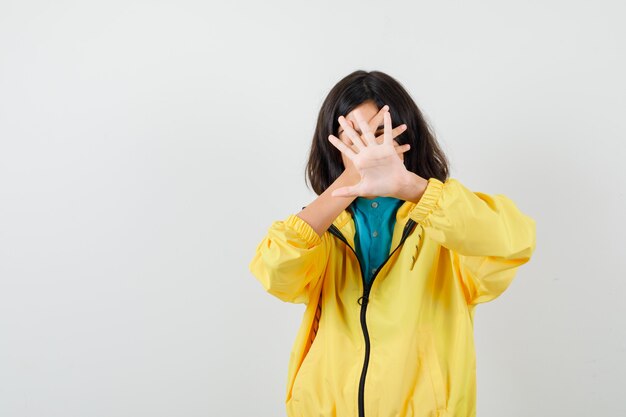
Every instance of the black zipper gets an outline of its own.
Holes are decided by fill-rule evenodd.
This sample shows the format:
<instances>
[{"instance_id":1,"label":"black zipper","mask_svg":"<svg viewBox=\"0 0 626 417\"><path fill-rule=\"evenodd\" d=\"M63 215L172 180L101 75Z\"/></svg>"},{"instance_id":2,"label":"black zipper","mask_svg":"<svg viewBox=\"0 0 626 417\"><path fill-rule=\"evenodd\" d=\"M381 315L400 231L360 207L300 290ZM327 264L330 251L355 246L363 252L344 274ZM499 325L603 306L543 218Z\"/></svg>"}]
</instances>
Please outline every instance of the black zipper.
<instances>
[{"instance_id":1,"label":"black zipper","mask_svg":"<svg viewBox=\"0 0 626 417\"><path fill-rule=\"evenodd\" d=\"M369 284L366 281L363 268L354 248L352 248L343 235L335 225L331 224L328 231L344 242L354 253L358 261L364 288L363 295L356 301L361 305L360 318L361 325L365 340L365 356L359 384L359 392L358 401L359 417L365 417L364 404L364 395L365 379L369 362L370 348L370 341L366 321L366 313L370 291L376 277L381 268L383 267L397 249L402 245L413 229L413 226L417 223L413 220L409 219L403 230L402 236L398 246L394 249L380 266L376 270Z\"/></svg>"}]
</instances>

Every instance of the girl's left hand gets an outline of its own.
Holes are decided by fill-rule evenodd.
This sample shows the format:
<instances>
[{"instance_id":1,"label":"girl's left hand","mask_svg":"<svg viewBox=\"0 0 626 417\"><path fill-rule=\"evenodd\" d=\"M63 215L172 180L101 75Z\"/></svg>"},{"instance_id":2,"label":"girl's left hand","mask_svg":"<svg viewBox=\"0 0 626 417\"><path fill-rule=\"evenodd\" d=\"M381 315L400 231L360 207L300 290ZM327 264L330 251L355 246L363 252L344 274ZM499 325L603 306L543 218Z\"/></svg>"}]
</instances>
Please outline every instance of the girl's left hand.
<instances>
[{"instance_id":1,"label":"girl's left hand","mask_svg":"<svg viewBox=\"0 0 626 417\"><path fill-rule=\"evenodd\" d=\"M406 168L398 153L409 151L410 145L406 144L400 146L398 150L393 143L391 118L389 112L385 109L384 116L384 139L381 144L377 143L376 138L368 124L359 112L355 112L355 117L363 135L364 139L348 124L343 116L339 116L339 122L358 150L357 154L338 138L333 135L329 135L329 141L343 153L346 157L350 159L360 174L361 179L359 183L353 186L339 188L333 191L331 195L337 197L349 197L356 196L369 197L384 196L399 197L400 187L406 180L410 173Z\"/></svg>"}]
</instances>

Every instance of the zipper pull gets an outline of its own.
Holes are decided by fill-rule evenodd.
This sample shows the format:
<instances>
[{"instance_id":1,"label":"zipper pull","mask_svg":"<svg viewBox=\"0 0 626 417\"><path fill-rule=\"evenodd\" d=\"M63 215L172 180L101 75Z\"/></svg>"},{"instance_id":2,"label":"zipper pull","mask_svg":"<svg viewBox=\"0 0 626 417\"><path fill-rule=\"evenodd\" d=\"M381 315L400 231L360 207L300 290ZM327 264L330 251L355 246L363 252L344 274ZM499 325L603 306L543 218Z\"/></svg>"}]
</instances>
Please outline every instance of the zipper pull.
<instances>
[{"instance_id":1,"label":"zipper pull","mask_svg":"<svg viewBox=\"0 0 626 417\"><path fill-rule=\"evenodd\" d=\"M357 301L358 304L360 305L367 304L369 300L370 287L366 287L363 294Z\"/></svg>"}]
</instances>

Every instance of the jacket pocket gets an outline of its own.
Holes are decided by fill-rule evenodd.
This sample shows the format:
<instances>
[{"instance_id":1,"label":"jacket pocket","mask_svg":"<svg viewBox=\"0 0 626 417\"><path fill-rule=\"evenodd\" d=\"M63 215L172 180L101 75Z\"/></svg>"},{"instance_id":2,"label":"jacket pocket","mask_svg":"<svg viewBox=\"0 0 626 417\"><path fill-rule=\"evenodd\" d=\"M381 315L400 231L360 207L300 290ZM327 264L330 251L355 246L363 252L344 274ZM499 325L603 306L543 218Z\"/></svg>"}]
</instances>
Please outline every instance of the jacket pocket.
<instances>
[{"instance_id":1,"label":"jacket pocket","mask_svg":"<svg viewBox=\"0 0 626 417\"><path fill-rule=\"evenodd\" d=\"M437 416L446 414L442 414L446 409L447 395L438 355L434 341L434 339L430 331L426 330L421 332L420 355L424 364L427 368L433 394L434 401L438 412Z\"/></svg>"},{"instance_id":2,"label":"jacket pocket","mask_svg":"<svg viewBox=\"0 0 626 417\"><path fill-rule=\"evenodd\" d=\"M323 341L321 341L319 335L315 337L315 338L311 346L305 356L294 378L292 389L292 395L291 400L297 402L302 401L302 391L310 390L314 389L314 383L311 379L310 373L315 370L315 367L319 365L319 350Z\"/></svg>"}]
</instances>

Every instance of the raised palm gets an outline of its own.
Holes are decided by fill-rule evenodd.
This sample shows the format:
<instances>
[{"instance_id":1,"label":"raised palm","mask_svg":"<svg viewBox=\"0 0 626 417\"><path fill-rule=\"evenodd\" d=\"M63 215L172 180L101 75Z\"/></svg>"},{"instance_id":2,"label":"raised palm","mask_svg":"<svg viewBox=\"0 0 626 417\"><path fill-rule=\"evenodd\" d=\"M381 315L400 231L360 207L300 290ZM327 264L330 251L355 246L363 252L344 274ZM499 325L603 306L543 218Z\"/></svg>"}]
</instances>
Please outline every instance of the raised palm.
<instances>
[{"instance_id":1,"label":"raised palm","mask_svg":"<svg viewBox=\"0 0 626 417\"><path fill-rule=\"evenodd\" d=\"M398 149L394 146L391 119L388 109L384 108L384 137L382 143L378 143L368 124L362 117L360 113L356 112L355 116L362 132L362 137L348 124L342 115L338 120L358 150L358 152L353 151L342 141L333 135L329 135L329 140L336 147L353 163L355 168L360 174L360 182L355 185L336 189L332 192L332 196L338 197L353 196L373 197L378 196L393 196L398 192L398 188L403 178L406 178L407 172L403 162L398 153L406 152L410 148L409 144L401 145Z\"/></svg>"}]
</instances>

